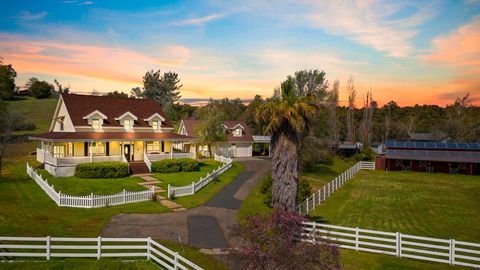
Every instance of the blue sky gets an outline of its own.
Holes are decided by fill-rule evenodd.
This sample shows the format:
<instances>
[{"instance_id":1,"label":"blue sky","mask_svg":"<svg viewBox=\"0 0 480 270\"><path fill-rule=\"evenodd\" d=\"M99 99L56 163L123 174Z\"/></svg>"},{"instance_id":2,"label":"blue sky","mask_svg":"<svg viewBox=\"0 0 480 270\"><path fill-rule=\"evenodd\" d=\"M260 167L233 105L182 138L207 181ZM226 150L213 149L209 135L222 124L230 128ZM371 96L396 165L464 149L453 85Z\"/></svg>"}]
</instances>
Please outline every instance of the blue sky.
<instances>
[{"instance_id":1,"label":"blue sky","mask_svg":"<svg viewBox=\"0 0 480 270\"><path fill-rule=\"evenodd\" d=\"M142 74L151 69L171 70L179 73L183 84L182 96L186 98L252 98L256 93L267 97L283 79L297 70L316 68L326 71L330 81L338 79L343 86L349 76L354 76L360 103L364 92L370 89L381 104L393 99L402 104L429 103L446 104L469 91L475 99L480 97L480 1L325 1L159 1L68 1L10 1L3 3L0 12L0 54L6 63L11 63L18 72L17 84L21 85L31 76L50 81L56 78L77 92L121 90L128 93L132 87L141 85Z\"/></svg>"}]
</instances>

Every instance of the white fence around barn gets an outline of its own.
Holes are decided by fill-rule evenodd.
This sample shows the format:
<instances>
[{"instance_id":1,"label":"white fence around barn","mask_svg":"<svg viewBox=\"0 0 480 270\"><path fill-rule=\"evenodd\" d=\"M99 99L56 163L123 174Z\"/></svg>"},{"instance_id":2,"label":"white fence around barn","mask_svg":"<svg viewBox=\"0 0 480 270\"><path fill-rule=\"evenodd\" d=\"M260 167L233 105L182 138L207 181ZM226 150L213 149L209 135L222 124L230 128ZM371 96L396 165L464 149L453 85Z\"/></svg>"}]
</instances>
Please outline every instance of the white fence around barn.
<instances>
[{"instance_id":1,"label":"white fence around barn","mask_svg":"<svg viewBox=\"0 0 480 270\"><path fill-rule=\"evenodd\" d=\"M91 193L90 195L80 196L67 195L60 192L55 191L54 186L49 184L48 180L44 179L27 163L26 172L47 194L58 206L81 208L93 208L117 205L151 200L154 195L154 186L152 189L138 192L132 192L124 190L116 194L108 195L98 195Z\"/></svg>"},{"instance_id":2,"label":"white fence around barn","mask_svg":"<svg viewBox=\"0 0 480 270\"><path fill-rule=\"evenodd\" d=\"M166 269L173 270L179 269L188 270L192 269L197 270L202 270L202 268L175 252L158 243L150 238L109 238L105 237L83 238L57 237L10 237L0 236L0 261L7 260L11 262L13 258L24 258L33 257L42 258L49 260L52 258L109 258L136 259L134 258L148 259Z\"/></svg>"},{"instance_id":3,"label":"white fence around barn","mask_svg":"<svg viewBox=\"0 0 480 270\"><path fill-rule=\"evenodd\" d=\"M214 158L215 160L224 163L212 172L207 174L207 176L201 178L197 183L193 182L189 185L177 187L169 184L167 192L168 198L172 196L178 197L183 196L193 195L204 187L209 183L219 176L232 167L232 159L227 157L220 156L215 154Z\"/></svg>"},{"instance_id":4,"label":"white fence around barn","mask_svg":"<svg viewBox=\"0 0 480 270\"><path fill-rule=\"evenodd\" d=\"M301 240L312 243L321 243L325 240L341 248L391 255L403 258L408 258L468 267L480 268L480 243L476 243L460 241L453 239L447 239L433 238L406 234L363 229L310 222L304 222Z\"/></svg>"},{"instance_id":5,"label":"white fence around barn","mask_svg":"<svg viewBox=\"0 0 480 270\"><path fill-rule=\"evenodd\" d=\"M317 205L319 205L325 201L332 194L341 187L359 171L363 169L368 170L375 170L375 163L373 162L360 161L348 169L338 176L333 180L314 193L303 202L297 206L297 211L302 214L308 214L315 209Z\"/></svg>"}]
</instances>

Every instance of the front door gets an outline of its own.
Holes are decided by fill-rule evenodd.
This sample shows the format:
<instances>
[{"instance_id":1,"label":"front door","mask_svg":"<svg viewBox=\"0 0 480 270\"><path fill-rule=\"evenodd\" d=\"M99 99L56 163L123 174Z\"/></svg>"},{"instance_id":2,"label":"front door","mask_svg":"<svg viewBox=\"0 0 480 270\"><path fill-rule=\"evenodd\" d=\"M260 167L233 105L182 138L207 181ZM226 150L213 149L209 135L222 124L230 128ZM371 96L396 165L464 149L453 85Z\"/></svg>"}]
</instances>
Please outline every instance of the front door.
<instances>
[{"instance_id":1,"label":"front door","mask_svg":"<svg viewBox=\"0 0 480 270\"><path fill-rule=\"evenodd\" d=\"M124 145L124 155L127 160L127 161L131 161L131 149L130 144L126 144L128 145Z\"/></svg>"}]
</instances>

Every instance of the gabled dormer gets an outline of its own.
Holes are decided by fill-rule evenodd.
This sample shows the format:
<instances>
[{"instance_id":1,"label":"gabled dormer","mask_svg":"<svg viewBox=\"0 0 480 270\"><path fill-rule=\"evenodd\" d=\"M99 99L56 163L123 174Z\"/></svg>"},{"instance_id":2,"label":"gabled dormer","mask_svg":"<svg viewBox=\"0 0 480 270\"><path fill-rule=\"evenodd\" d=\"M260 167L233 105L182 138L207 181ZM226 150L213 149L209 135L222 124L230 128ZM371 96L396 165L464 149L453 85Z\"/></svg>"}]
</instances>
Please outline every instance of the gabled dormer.
<instances>
[{"instance_id":1,"label":"gabled dormer","mask_svg":"<svg viewBox=\"0 0 480 270\"><path fill-rule=\"evenodd\" d=\"M139 120L137 119L139 118L130 112L128 111L117 117L116 116L115 120L119 121L120 125L122 125L127 132L132 132L134 127L135 121Z\"/></svg>"},{"instance_id":2,"label":"gabled dormer","mask_svg":"<svg viewBox=\"0 0 480 270\"><path fill-rule=\"evenodd\" d=\"M239 137L243 136L244 131L244 127L240 124L235 125L231 130L232 130L232 133L234 137Z\"/></svg>"},{"instance_id":3,"label":"gabled dormer","mask_svg":"<svg viewBox=\"0 0 480 270\"><path fill-rule=\"evenodd\" d=\"M163 117L158 113L154 113L149 117L143 120L146 122L151 126L154 132L160 132L162 127L162 121L163 123L166 119Z\"/></svg>"},{"instance_id":4,"label":"gabled dormer","mask_svg":"<svg viewBox=\"0 0 480 270\"><path fill-rule=\"evenodd\" d=\"M83 117L83 119L87 120L88 125L90 125L93 130L97 132L103 131L103 124L104 120L108 119L108 117L100 111L98 110L96 110Z\"/></svg>"}]
</instances>

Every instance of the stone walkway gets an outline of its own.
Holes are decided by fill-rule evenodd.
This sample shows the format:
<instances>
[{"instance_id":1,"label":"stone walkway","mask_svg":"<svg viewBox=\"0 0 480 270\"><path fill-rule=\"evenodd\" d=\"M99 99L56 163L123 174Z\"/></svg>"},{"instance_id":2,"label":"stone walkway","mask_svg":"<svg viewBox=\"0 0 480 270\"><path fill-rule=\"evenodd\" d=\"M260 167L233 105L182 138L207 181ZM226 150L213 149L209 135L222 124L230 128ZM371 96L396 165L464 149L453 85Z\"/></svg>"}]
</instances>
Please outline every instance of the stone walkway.
<instances>
[{"instance_id":1,"label":"stone walkway","mask_svg":"<svg viewBox=\"0 0 480 270\"><path fill-rule=\"evenodd\" d=\"M265 159L247 159L239 161L245 164L245 170L214 197L202 206L184 211L160 214L123 214L115 215L112 219L103 229L102 236L109 237L149 237L183 243L199 248L209 254L222 254L224 248L241 246L242 239L235 233L238 227L237 219L238 211L242 202L270 169L270 161Z\"/></svg>"},{"instance_id":2,"label":"stone walkway","mask_svg":"<svg viewBox=\"0 0 480 270\"><path fill-rule=\"evenodd\" d=\"M137 183L147 189L151 189L154 188L154 193L157 193L166 192L165 190L160 187L154 185L161 183L162 182L155 178L150 175L146 175L139 177L146 181ZM157 201L164 206L176 212L177 211L182 211L186 210L183 206L167 199L165 197L158 195L156 195Z\"/></svg>"}]
</instances>

